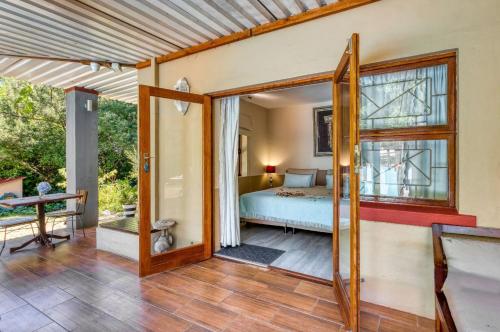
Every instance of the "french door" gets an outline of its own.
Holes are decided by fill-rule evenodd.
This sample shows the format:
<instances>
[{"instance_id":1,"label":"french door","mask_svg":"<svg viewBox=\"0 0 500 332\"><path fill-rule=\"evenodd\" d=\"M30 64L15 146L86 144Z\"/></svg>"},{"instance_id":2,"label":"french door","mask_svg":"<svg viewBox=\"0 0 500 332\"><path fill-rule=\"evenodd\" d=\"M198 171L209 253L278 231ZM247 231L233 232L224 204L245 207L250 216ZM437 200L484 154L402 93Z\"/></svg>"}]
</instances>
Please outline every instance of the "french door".
<instances>
[{"instance_id":1,"label":"french door","mask_svg":"<svg viewBox=\"0 0 500 332\"><path fill-rule=\"evenodd\" d=\"M139 85L139 201L140 220L139 235L139 274L143 276L208 259L212 254L212 124L211 97L149 86Z\"/></svg>"},{"instance_id":2,"label":"french door","mask_svg":"<svg viewBox=\"0 0 500 332\"><path fill-rule=\"evenodd\" d=\"M360 315L360 277L359 230L360 226L359 211L359 170L360 166L359 119L359 34L353 34L349 40L346 48L335 71L333 82L334 120L332 124L334 137L333 152L333 164L334 186L333 196L334 216L333 245L333 282L342 312L346 320L346 327L353 331L359 331Z\"/></svg>"}]
</instances>

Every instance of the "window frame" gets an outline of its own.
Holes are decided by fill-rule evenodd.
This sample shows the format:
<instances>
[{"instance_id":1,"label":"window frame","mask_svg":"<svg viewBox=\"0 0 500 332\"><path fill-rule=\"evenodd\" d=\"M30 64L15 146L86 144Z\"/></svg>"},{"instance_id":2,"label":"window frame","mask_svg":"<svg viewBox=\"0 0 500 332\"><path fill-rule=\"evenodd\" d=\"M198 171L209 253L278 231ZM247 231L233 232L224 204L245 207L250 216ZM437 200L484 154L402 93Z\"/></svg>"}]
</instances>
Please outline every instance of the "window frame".
<instances>
[{"instance_id":1,"label":"window frame","mask_svg":"<svg viewBox=\"0 0 500 332\"><path fill-rule=\"evenodd\" d=\"M441 125L433 125L422 127L377 129L366 129L360 130L360 136L361 142L368 141L377 142L381 141L428 140L447 140L448 148L448 200L440 200L409 198L382 196L360 196L362 205L377 206L377 205L386 206L434 207L442 209L456 211L456 143L457 139L456 122L456 82L457 78L456 73L456 61L457 55L455 51L450 52L413 57L405 59L388 61L364 66L361 71L361 77L379 74L384 74L445 64L447 65L447 93L448 119L447 124Z\"/></svg>"}]
</instances>

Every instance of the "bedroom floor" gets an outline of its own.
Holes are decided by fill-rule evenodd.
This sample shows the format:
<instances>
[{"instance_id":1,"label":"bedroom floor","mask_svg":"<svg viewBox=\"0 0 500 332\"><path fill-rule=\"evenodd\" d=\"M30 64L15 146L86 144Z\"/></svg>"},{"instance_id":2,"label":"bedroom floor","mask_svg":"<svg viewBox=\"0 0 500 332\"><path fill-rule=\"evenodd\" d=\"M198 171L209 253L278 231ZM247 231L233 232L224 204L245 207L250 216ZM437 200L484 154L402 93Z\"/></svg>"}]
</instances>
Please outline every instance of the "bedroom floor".
<instances>
[{"instance_id":1,"label":"bedroom floor","mask_svg":"<svg viewBox=\"0 0 500 332\"><path fill-rule=\"evenodd\" d=\"M243 243L266 247L285 251L285 253L272 263L271 266L296 272L328 280L333 280L332 253L332 236L330 234L298 230L293 235L290 228L287 234L285 234L282 227L278 227L250 224L241 227L241 240Z\"/></svg>"}]
</instances>

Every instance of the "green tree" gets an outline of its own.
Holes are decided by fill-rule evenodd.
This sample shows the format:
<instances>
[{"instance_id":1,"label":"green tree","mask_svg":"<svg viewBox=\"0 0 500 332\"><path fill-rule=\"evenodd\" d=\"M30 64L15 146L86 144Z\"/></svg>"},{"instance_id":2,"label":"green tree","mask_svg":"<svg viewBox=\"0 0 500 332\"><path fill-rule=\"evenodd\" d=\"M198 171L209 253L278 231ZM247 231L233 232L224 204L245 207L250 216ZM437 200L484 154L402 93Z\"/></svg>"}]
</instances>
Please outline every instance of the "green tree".
<instances>
[{"instance_id":1,"label":"green tree","mask_svg":"<svg viewBox=\"0 0 500 332\"><path fill-rule=\"evenodd\" d=\"M26 82L6 78L0 80L0 177L26 176L25 183L25 194L36 194L35 186L38 182L47 181L53 184L64 181L58 169L65 168L65 118L64 93L61 89L57 89L46 86L34 86Z\"/></svg>"},{"instance_id":2,"label":"green tree","mask_svg":"<svg viewBox=\"0 0 500 332\"><path fill-rule=\"evenodd\" d=\"M133 178L134 168L134 162L130 159L136 157L137 133L136 105L108 99L101 98L99 101L99 155L98 159L101 175L117 170L116 177L118 179Z\"/></svg>"},{"instance_id":3,"label":"green tree","mask_svg":"<svg viewBox=\"0 0 500 332\"><path fill-rule=\"evenodd\" d=\"M35 195L37 182L45 181L64 189L65 179L65 123L66 119L64 90L41 85L33 85L28 82L7 78L0 78L0 178L22 176L26 177L24 184L25 195ZM104 174L116 171L116 180L128 180L134 187L136 183L134 173L137 138L136 105L108 99L99 98L99 146L99 174Z\"/></svg>"}]
</instances>

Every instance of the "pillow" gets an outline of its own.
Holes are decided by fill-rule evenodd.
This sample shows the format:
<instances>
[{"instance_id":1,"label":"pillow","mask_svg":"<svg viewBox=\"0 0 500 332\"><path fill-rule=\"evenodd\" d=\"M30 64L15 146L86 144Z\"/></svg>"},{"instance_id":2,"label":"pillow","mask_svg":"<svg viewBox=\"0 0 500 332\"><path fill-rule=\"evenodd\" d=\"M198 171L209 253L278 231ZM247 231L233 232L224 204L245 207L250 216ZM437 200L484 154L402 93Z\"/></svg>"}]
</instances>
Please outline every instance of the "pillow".
<instances>
[{"instance_id":1,"label":"pillow","mask_svg":"<svg viewBox=\"0 0 500 332\"><path fill-rule=\"evenodd\" d=\"M285 187L294 188L306 188L311 187L311 184L313 175L311 174L300 174L286 173L284 182L283 186Z\"/></svg>"},{"instance_id":2,"label":"pillow","mask_svg":"<svg viewBox=\"0 0 500 332\"><path fill-rule=\"evenodd\" d=\"M333 188L333 175L329 174L327 174L326 177L326 189L328 189L332 190Z\"/></svg>"},{"instance_id":3,"label":"pillow","mask_svg":"<svg viewBox=\"0 0 500 332\"><path fill-rule=\"evenodd\" d=\"M301 169L291 168L286 170L287 173L297 174L301 174L301 175L305 174L309 174L312 175L311 182L310 187L311 185L311 187L316 185L316 178L318 169Z\"/></svg>"},{"instance_id":4,"label":"pillow","mask_svg":"<svg viewBox=\"0 0 500 332\"><path fill-rule=\"evenodd\" d=\"M443 248L449 270L458 270L462 272L474 274L483 277L495 279L500 281L500 265L498 264L500 257L500 242L495 240L466 238L446 236L442 236L442 240Z\"/></svg>"},{"instance_id":5,"label":"pillow","mask_svg":"<svg viewBox=\"0 0 500 332\"><path fill-rule=\"evenodd\" d=\"M317 171L316 177L316 181L315 185L318 186L326 186L326 180L327 170L323 170L319 169Z\"/></svg>"}]
</instances>

